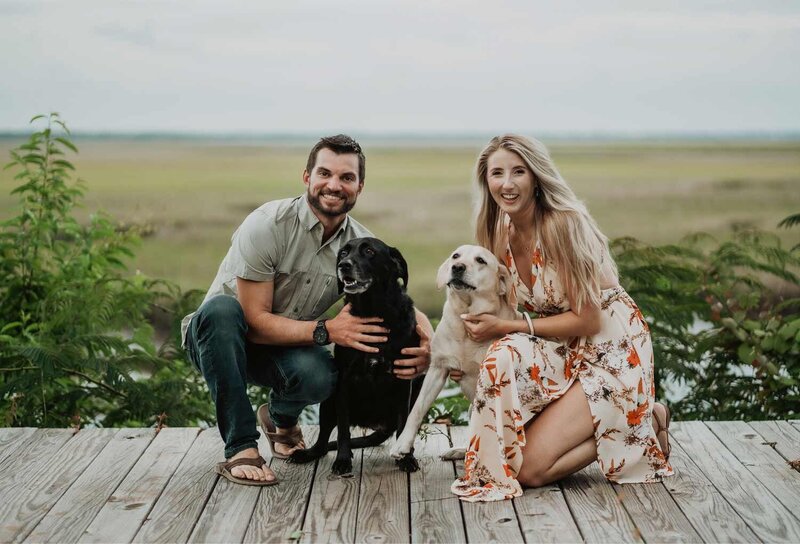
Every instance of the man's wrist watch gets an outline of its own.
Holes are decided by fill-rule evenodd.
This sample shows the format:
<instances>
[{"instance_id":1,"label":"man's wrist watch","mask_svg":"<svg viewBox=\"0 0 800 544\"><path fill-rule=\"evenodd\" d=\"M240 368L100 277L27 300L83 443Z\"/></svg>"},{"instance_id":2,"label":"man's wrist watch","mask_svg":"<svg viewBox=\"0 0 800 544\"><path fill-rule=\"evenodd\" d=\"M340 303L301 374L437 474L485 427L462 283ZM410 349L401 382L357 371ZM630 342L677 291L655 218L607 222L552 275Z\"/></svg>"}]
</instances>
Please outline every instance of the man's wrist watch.
<instances>
[{"instance_id":1,"label":"man's wrist watch","mask_svg":"<svg viewBox=\"0 0 800 544\"><path fill-rule=\"evenodd\" d=\"M326 320L323 319L318 321L316 326L313 332L313 340L315 344L322 346L329 344L330 342L329 334L325 324Z\"/></svg>"}]
</instances>

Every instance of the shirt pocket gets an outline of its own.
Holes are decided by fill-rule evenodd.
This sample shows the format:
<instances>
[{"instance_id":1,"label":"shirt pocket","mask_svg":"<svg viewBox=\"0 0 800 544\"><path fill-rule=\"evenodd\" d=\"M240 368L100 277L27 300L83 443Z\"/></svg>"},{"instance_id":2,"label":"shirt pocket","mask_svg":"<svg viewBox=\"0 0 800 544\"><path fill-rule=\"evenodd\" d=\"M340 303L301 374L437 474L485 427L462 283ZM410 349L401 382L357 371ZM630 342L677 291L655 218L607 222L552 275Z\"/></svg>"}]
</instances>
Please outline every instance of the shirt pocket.
<instances>
[{"instance_id":1,"label":"shirt pocket","mask_svg":"<svg viewBox=\"0 0 800 544\"><path fill-rule=\"evenodd\" d=\"M308 315L307 319L318 319L332 305L339 299L338 287L335 275L322 273L318 273L315 283L315 287L313 291L313 296L309 297L309 304L306 309L305 315Z\"/></svg>"}]
</instances>

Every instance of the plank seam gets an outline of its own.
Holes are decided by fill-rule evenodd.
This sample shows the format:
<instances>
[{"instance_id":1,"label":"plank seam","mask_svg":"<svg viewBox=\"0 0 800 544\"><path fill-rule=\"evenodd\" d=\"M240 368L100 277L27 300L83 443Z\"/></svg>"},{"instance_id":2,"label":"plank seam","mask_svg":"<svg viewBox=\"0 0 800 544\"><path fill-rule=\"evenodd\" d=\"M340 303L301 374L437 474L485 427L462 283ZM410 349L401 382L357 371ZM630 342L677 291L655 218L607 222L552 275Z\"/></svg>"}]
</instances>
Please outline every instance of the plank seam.
<instances>
[{"instance_id":1,"label":"plank seam","mask_svg":"<svg viewBox=\"0 0 800 544\"><path fill-rule=\"evenodd\" d=\"M687 452L680 442L674 435L670 435L670 440L673 440L679 444L682 452L687 462L695 466L698 470L706 479L709 484L723 501L727 503L733 513L741 519L744 525L748 527L757 538L759 533L756 527L752 525L740 514L738 510L730 501L726 496L716 485L709 476L702 469Z\"/></svg>"},{"instance_id":2,"label":"plank seam","mask_svg":"<svg viewBox=\"0 0 800 544\"><path fill-rule=\"evenodd\" d=\"M316 478L319 465L320 459L316 459L314 463L313 469L310 480L310 483L306 497L300 528L301 533L305 534L307 516L313 489Z\"/></svg>"},{"instance_id":3,"label":"plank seam","mask_svg":"<svg viewBox=\"0 0 800 544\"><path fill-rule=\"evenodd\" d=\"M516 499L512 499L512 508L514 512L518 527L523 539L523 542L527 543L525 532L522 526L520 516L516 503Z\"/></svg>"},{"instance_id":4,"label":"plank seam","mask_svg":"<svg viewBox=\"0 0 800 544\"><path fill-rule=\"evenodd\" d=\"M675 504L680 512L682 513L688 524L695 532L699 536L701 535L700 528L694 525L689 517L686 512L682 509L680 504L677 500L672 494L662 479L660 483L664 488L667 493L671 499ZM734 513L738 514L734 509ZM672 440L672 437L669 438Z\"/></svg>"},{"instance_id":5,"label":"plank seam","mask_svg":"<svg viewBox=\"0 0 800 544\"><path fill-rule=\"evenodd\" d=\"M774 494L773 490L770 486L765 484L750 468L751 465L746 464L739 459L735 454L708 424L709 423L704 421L703 424L717 439L726 449L745 469L753 478L756 482L766 489L769 494L793 516L800 523L800 516L782 501L778 496ZM763 443L768 443L754 428L753 431L756 435ZM748 427L753 428L748 423Z\"/></svg>"},{"instance_id":6,"label":"plank seam","mask_svg":"<svg viewBox=\"0 0 800 544\"><path fill-rule=\"evenodd\" d=\"M562 481L558 481L557 484L561 492L574 523L577 530L583 542L586 542L586 537L581 529L580 525L576 519L574 510L570 502L569 496L564 491L564 485Z\"/></svg>"},{"instance_id":7,"label":"plank seam","mask_svg":"<svg viewBox=\"0 0 800 544\"><path fill-rule=\"evenodd\" d=\"M461 519L462 528L464 532L465 543L469 544L470 538L468 533L464 510L463 502L459 497L458 502ZM453 441L451 431L452 429L452 425L447 425L447 436L451 449L453 446ZM453 477L454 479L458 477L458 473L455 461L450 461Z\"/></svg>"},{"instance_id":8,"label":"plank seam","mask_svg":"<svg viewBox=\"0 0 800 544\"><path fill-rule=\"evenodd\" d=\"M781 453L776 447L776 443L768 442L762 437L765 443L765 444L769 445L772 449L787 461L787 464L794 460L789 458ZM786 422L789 426L791 428L799 433L800 433L800 429L799 429L789 421L781 420L775 420L774 419L775 423L779 422ZM758 434L758 431L750 424L753 422L747 422L747 425L752 429Z\"/></svg>"},{"instance_id":9,"label":"plank seam","mask_svg":"<svg viewBox=\"0 0 800 544\"><path fill-rule=\"evenodd\" d=\"M196 440L200 433L200 428L195 428L196 432L193 439L184 452L170 476L165 482L150 506L150 507L143 517L136 530L133 534L128 542L133 542L136 536L142 529L145 523L160 499L163 493L169 485L175 474ZM157 431L154 436L154 441L158 434Z\"/></svg>"},{"instance_id":10,"label":"plank seam","mask_svg":"<svg viewBox=\"0 0 800 544\"><path fill-rule=\"evenodd\" d=\"M217 474L212 485L209 490L203 501L202 508L199 509L197 515L186 534L186 539L183 541L187 543L194 533L201 518L220 479L220 476ZM252 512L251 517L252 519Z\"/></svg>"},{"instance_id":11,"label":"plank seam","mask_svg":"<svg viewBox=\"0 0 800 544\"><path fill-rule=\"evenodd\" d=\"M75 483L77 481L100 454L108 445L114 437L116 435L112 435L103 447L98 450L98 451L85 466L83 471L80 472L75 478L53 502L44 514L28 532L24 535L17 535L20 541L26 538L33 533L38 526L52 510L61 499L72 487ZM80 430L79 428L62 446L63 449L78 433Z\"/></svg>"}]
</instances>

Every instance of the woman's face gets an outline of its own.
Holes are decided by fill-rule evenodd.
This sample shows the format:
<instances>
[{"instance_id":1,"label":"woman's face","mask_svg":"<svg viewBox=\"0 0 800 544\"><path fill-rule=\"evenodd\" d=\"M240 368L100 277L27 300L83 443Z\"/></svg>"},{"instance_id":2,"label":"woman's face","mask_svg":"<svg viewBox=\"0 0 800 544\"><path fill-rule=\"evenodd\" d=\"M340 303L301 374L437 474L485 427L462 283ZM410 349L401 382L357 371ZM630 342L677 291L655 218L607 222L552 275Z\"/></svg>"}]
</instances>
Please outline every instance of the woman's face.
<instances>
[{"instance_id":1,"label":"woman's face","mask_svg":"<svg viewBox=\"0 0 800 544\"><path fill-rule=\"evenodd\" d=\"M515 153L502 148L489 156L487 163L487 182L490 193L501 210L511 215L516 215L531 210L534 205L533 193L534 189L534 181L532 172L523 160Z\"/></svg>"}]
</instances>

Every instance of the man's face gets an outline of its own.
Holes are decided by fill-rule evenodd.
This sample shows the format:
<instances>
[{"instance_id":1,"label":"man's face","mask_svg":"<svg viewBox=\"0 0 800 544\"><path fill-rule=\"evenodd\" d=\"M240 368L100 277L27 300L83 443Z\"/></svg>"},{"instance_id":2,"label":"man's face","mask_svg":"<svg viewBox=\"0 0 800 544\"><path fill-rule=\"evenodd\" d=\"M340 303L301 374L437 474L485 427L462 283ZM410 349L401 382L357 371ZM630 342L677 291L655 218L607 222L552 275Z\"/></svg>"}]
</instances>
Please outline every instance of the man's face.
<instances>
[{"instance_id":1,"label":"man's face","mask_svg":"<svg viewBox=\"0 0 800 544\"><path fill-rule=\"evenodd\" d=\"M345 214L353 208L363 187L363 181L358 178L358 156L352 153L338 154L327 148L323 148L318 151L315 165L312 172L304 171L303 180L307 188L308 202L314 210L329 217L335 217Z\"/></svg>"}]
</instances>

